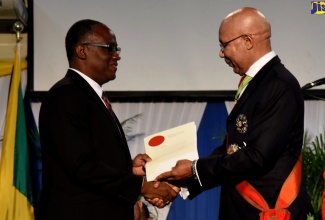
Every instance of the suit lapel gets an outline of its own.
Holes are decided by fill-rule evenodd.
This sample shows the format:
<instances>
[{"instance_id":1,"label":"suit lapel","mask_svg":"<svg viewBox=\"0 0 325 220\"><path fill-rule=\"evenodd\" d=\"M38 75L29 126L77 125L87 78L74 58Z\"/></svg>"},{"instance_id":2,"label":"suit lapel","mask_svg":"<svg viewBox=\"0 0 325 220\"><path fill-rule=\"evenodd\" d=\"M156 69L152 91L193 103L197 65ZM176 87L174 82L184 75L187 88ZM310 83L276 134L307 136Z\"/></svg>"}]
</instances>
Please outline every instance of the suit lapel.
<instances>
[{"instance_id":1,"label":"suit lapel","mask_svg":"<svg viewBox=\"0 0 325 220\"><path fill-rule=\"evenodd\" d=\"M230 120L234 117L237 117L239 111L242 110L242 106L246 103L247 99L251 96L258 87L260 83L266 76L266 74L268 74L270 70L275 64L280 62L280 60L278 56L273 57L268 63L263 66L260 70L253 78L249 83L246 88L242 95L239 99L238 101L235 105L233 109L229 115L228 119Z\"/></svg>"},{"instance_id":2,"label":"suit lapel","mask_svg":"<svg viewBox=\"0 0 325 220\"><path fill-rule=\"evenodd\" d=\"M79 74L74 71L69 69L66 75L66 77L68 77L72 78L75 83L85 92L85 94L89 96L89 98L94 99L96 103L97 103L99 107L105 114L110 122L113 126L117 133L119 134L124 145L127 149L128 153L129 153L128 147L123 130L116 116L111 115L105 105L101 99L94 90L88 83L88 82L83 79Z\"/></svg>"}]
</instances>

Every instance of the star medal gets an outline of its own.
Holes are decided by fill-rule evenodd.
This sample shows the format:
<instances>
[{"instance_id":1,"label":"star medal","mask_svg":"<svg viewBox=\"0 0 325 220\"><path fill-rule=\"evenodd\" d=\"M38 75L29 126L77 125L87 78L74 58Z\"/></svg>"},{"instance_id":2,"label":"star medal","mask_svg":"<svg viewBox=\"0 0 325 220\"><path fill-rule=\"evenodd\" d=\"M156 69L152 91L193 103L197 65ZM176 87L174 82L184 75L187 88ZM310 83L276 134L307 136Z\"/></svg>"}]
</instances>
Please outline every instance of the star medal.
<instances>
[{"instance_id":1,"label":"star medal","mask_svg":"<svg viewBox=\"0 0 325 220\"><path fill-rule=\"evenodd\" d=\"M247 131L248 127L248 123L247 118L244 114L240 114L237 118L236 120L236 124L237 130L240 134L245 134Z\"/></svg>"}]
</instances>

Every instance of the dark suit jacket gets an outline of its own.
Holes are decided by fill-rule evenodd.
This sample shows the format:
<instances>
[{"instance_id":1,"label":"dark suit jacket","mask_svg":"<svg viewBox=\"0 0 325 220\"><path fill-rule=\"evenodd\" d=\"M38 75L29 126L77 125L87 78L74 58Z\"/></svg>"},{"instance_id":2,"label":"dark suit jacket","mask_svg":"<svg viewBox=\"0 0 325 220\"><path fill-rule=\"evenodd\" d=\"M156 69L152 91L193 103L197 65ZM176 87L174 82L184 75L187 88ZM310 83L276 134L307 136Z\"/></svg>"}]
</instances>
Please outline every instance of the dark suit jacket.
<instances>
[{"instance_id":1,"label":"dark suit jacket","mask_svg":"<svg viewBox=\"0 0 325 220\"><path fill-rule=\"evenodd\" d=\"M43 168L43 189L41 195L41 205L42 219L65 220L76 219L80 220L93 219L99 220L104 219L133 219L133 206L140 192L143 178L132 174L132 161L124 134L120 125L109 113L102 101L86 81L79 75L70 69L66 76L52 87L43 101L40 112L39 125L42 148Z\"/></svg>"},{"instance_id":2,"label":"dark suit jacket","mask_svg":"<svg viewBox=\"0 0 325 220\"><path fill-rule=\"evenodd\" d=\"M216 149L209 157L197 160L197 171L204 188L198 187L195 181L190 188L191 198L195 197L201 191L218 185L222 185L221 192L219 220L250 220L259 219L259 211L242 198L235 188L239 182L246 180L255 187L273 209L279 193L285 180L295 164L302 148L304 125L304 102L298 82L295 78L283 65L277 55L263 67L250 82L227 119L227 130L228 136L225 140L223 145ZM298 197L289 208L292 220L306 219L307 214L312 211L310 200L303 181ZM239 146L239 150L229 155L226 154L226 146L232 144Z\"/></svg>"}]
</instances>

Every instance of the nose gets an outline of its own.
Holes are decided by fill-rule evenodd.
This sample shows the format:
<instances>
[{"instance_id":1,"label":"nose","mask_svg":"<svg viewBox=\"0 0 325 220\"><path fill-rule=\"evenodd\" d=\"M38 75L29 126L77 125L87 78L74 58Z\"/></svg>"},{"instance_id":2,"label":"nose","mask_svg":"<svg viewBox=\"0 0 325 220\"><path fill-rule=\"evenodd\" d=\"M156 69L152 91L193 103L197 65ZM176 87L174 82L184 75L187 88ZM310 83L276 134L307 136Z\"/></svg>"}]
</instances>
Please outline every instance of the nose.
<instances>
[{"instance_id":1,"label":"nose","mask_svg":"<svg viewBox=\"0 0 325 220\"><path fill-rule=\"evenodd\" d=\"M221 48L219 52L219 57L222 58L224 58L224 52Z\"/></svg>"},{"instance_id":2,"label":"nose","mask_svg":"<svg viewBox=\"0 0 325 220\"><path fill-rule=\"evenodd\" d=\"M120 55L116 52L115 52L112 57L113 58L117 60L120 60L121 59Z\"/></svg>"}]
</instances>

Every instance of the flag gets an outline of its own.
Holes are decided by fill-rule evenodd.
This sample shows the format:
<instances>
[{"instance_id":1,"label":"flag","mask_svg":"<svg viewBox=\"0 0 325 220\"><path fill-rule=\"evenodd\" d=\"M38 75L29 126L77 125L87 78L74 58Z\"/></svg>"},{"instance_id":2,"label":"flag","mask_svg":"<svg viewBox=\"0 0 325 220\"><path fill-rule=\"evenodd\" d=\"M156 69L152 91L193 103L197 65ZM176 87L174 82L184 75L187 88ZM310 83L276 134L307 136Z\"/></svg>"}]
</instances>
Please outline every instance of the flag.
<instances>
[{"instance_id":1,"label":"flag","mask_svg":"<svg viewBox=\"0 0 325 220\"><path fill-rule=\"evenodd\" d=\"M29 91L26 91L24 98L24 107L25 115L26 129L27 139L29 154L29 158L30 170L33 194L33 199L34 215L36 220L40 218L40 196L42 185L42 171L41 150L41 146L39 134L37 126L33 112L31 106L31 100Z\"/></svg>"},{"instance_id":2,"label":"flag","mask_svg":"<svg viewBox=\"0 0 325 220\"><path fill-rule=\"evenodd\" d=\"M25 120L23 104L23 97L20 82L21 75L20 60L20 43L17 43L9 93L7 108L4 134L0 167L0 220L30 220L34 219L34 212L32 196L32 192L29 167L27 142Z\"/></svg>"},{"instance_id":3,"label":"flag","mask_svg":"<svg viewBox=\"0 0 325 220\"><path fill-rule=\"evenodd\" d=\"M12 74L13 62L12 60L0 60L0 77L10 75ZM21 61L20 65L22 70L27 68L27 63L24 59L23 61Z\"/></svg>"}]
</instances>

